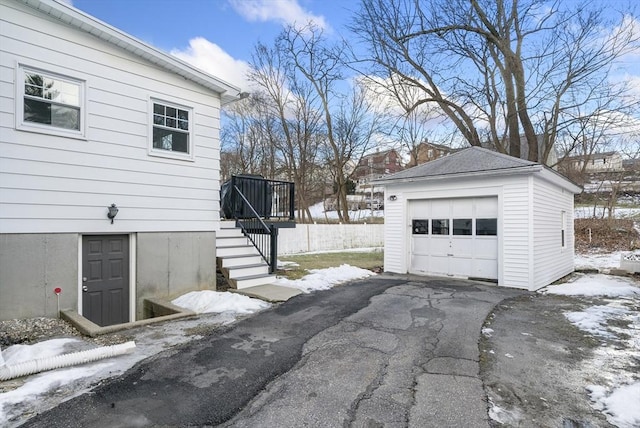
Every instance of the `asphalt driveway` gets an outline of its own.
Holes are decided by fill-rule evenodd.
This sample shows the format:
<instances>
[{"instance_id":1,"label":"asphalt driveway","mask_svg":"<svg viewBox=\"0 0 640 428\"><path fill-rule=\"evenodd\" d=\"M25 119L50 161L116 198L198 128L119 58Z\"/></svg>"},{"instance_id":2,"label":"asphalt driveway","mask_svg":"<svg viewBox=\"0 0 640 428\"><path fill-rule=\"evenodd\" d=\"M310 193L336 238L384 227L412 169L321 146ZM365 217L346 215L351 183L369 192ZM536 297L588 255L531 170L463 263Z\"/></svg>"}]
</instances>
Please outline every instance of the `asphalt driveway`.
<instances>
[{"instance_id":1,"label":"asphalt driveway","mask_svg":"<svg viewBox=\"0 0 640 428\"><path fill-rule=\"evenodd\" d=\"M54 427L124 427L147 426L313 427L364 426L368 427L489 426L486 396L479 374L479 342L483 321L499 301L527 293L476 282L448 279L402 277L383 275L323 291L301 296L181 347L170 350L140 363L124 375L30 420L25 426Z\"/></svg>"}]
</instances>

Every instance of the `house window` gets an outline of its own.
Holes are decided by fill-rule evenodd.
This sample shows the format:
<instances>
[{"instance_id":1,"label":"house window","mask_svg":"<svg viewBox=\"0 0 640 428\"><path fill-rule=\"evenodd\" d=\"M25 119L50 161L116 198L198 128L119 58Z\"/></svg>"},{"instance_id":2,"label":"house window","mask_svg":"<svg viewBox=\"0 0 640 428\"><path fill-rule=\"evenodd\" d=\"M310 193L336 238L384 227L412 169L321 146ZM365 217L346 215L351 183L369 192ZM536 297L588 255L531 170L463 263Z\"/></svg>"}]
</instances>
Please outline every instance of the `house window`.
<instances>
[{"instance_id":1,"label":"house window","mask_svg":"<svg viewBox=\"0 0 640 428\"><path fill-rule=\"evenodd\" d=\"M566 248L566 212L562 210L561 215L561 246L562 248Z\"/></svg>"},{"instance_id":2,"label":"house window","mask_svg":"<svg viewBox=\"0 0 640 428\"><path fill-rule=\"evenodd\" d=\"M453 235L472 235L472 219L453 219Z\"/></svg>"},{"instance_id":3,"label":"house window","mask_svg":"<svg viewBox=\"0 0 640 428\"><path fill-rule=\"evenodd\" d=\"M427 235L429 232L428 226L429 220L427 219L421 220L423 219L414 219L412 222L412 233L415 234L423 234Z\"/></svg>"},{"instance_id":4,"label":"house window","mask_svg":"<svg viewBox=\"0 0 640 428\"><path fill-rule=\"evenodd\" d=\"M476 236L497 236L497 218L487 218L483 219L479 218L476 221Z\"/></svg>"},{"instance_id":5,"label":"house window","mask_svg":"<svg viewBox=\"0 0 640 428\"><path fill-rule=\"evenodd\" d=\"M17 127L21 129L47 133L82 136L84 129L83 117L84 109L84 82L79 80L49 72L42 71L20 66L18 74L19 78L17 116Z\"/></svg>"},{"instance_id":6,"label":"house window","mask_svg":"<svg viewBox=\"0 0 640 428\"><path fill-rule=\"evenodd\" d=\"M152 135L151 154L163 156L191 159L193 154L192 145L192 125L193 112L191 108L179 106L157 101L152 101Z\"/></svg>"},{"instance_id":7,"label":"house window","mask_svg":"<svg viewBox=\"0 0 640 428\"><path fill-rule=\"evenodd\" d=\"M436 219L432 220L432 234L435 235L448 235L449 233L449 220L447 219Z\"/></svg>"}]
</instances>

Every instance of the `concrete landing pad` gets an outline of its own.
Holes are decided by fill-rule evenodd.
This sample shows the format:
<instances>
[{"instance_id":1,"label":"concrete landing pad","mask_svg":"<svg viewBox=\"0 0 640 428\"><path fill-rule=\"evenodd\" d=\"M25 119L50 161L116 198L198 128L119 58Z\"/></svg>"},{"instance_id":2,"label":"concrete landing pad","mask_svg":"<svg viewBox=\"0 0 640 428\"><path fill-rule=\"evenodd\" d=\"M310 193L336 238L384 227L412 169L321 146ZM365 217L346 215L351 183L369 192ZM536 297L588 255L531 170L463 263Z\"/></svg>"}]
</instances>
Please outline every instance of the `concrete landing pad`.
<instances>
[{"instance_id":1,"label":"concrete landing pad","mask_svg":"<svg viewBox=\"0 0 640 428\"><path fill-rule=\"evenodd\" d=\"M302 294L302 291L294 288L270 284L238 289L229 289L228 291L260 299L269 302L284 302L297 295Z\"/></svg>"}]
</instances>

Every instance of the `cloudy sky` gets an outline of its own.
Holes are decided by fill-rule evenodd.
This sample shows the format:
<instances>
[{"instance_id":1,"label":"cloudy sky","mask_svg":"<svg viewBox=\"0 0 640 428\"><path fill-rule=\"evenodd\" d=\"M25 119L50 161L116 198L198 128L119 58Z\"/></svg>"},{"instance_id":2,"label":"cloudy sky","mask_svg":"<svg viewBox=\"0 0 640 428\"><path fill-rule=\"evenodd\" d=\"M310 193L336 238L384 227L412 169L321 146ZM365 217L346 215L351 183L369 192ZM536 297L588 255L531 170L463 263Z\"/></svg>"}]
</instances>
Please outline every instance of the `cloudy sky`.
<instances>
[{"instance_id":1,"label":"cloudy sky","mask_svg":"<svg viewBox=\"0 0 640 428\"><path fill-rule=\"evenodd\" d=\"M243 90L250 90L244 77L246 73L253 49L257 41L272 44L278 32L287 24L304 24L310 21L325 29L325 33L331 38L350 37L344 26L349 23L354 10L358 8L359 0L62 0L70 3L77 8L164 51L172 54L220 78L238 86ZM640 53L625 56L614 69L610 78L615 81L626 80L635 88L634 92L640 98ZM602 3L612 12L628 3L623 0L593 0ZM565 6L582 4L582 0L563 0ZM636 15L635 23L640 33L640 22Z\"/></svg>"},{"instance_id":2,"label":"cloudy sky","mask_svg":"<svg viewBox=\"0 0 640 428\"><path fill-rule=\"evenodd\" d=\"M331 37L339 37L353 10L357 7L358 0L72 0L73 6L164 51L169 52L229 82L242 87L246 86L243 77L255 43L259 41L270 44L284 25L289 24L313 22L324 28Z\"/></svg>"}]
</instances>

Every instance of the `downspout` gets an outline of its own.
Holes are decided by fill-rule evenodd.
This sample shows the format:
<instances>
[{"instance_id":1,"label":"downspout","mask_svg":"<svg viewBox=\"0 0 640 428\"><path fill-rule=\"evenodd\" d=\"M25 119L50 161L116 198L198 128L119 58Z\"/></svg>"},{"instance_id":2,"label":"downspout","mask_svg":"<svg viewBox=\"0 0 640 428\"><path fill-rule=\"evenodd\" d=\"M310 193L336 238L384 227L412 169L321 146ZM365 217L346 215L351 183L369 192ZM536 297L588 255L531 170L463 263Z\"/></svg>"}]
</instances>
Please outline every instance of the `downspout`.
<instances>
[{"instance_id":1,"label":"downspout","mask_svg":"<svg viewBox=\"0 0 640 428\"><path fill-rule=\"evenodd\" d=\"M127 353L132 352L136 344L132 341L117 345L107 346L56 356L31 360L13 365L0 365L0 381L7 380L48 370L67 367L90 362L121 355Z\"/></svg>"}]
</instances>

